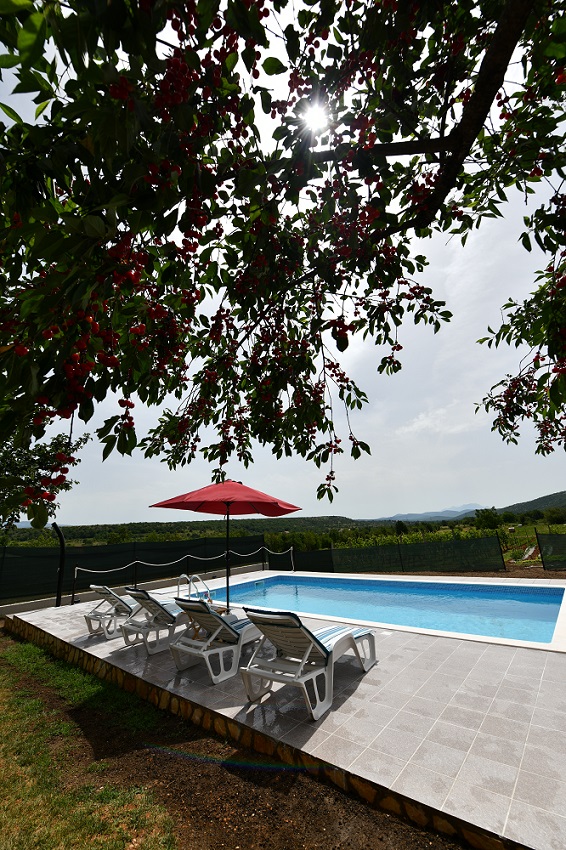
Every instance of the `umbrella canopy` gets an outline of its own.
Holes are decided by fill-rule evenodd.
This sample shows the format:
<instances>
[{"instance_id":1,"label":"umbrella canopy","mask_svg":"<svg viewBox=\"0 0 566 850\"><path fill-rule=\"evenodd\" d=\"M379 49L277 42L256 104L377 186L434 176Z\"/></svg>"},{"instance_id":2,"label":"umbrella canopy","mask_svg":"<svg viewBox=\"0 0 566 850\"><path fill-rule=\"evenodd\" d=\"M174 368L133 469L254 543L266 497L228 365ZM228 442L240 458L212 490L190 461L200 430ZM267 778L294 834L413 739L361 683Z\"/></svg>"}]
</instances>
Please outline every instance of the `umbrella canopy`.
<instances>
[{"instance_id":1,"label":"umbrella canopy","mask_svg":"<svg viewBox=\"0 0 566 850\"><path fill-rule=\"evenodd\" d=\"M232 516L236 515L259 514L271 517L281 516L301 509L291 504L232 480L227 480L217 484L212 484L191 492L163 501L151 506L156 507L190 510L198 512L226 515L228 513Z\"/></svg>"},{"instance_id":2,"label":"umbrella canopy","mask_svg":"<svg viewBox=\"0 0 566 850\"><path fill-rule=\"evenodd\" d=\"M244 485L240 482L227 480L217 484L212 484L191 492L151 505L151 507L156 507L185 510L226 516L226 586L227 608L230 609L229 600L229 585L230 573L229 550L229 524L230 516L239 515L258 514L271 517L281 516L301 509L296 506Z\"/></svg>"}]
</instances>

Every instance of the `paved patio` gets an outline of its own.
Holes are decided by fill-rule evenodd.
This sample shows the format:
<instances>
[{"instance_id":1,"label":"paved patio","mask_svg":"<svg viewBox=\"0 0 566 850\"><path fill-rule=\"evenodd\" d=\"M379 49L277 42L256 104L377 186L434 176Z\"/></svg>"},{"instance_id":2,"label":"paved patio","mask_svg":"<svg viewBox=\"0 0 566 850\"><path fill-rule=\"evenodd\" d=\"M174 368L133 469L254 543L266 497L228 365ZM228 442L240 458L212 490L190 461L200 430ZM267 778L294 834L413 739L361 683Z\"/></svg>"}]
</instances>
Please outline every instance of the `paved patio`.
<instances>
[{"instance_id":1,"label":"paved patio","mask_svg":"<svg viewBox=\"0 0 566 850\"><path fill-rule=\"evenodd\" d=\"M90 602L17 614L7 619L7 628L96 673L196 722L284 760L304 766L373 804L448 834L455 834L476 848L530 848L534 850L563 850L566 846L566 653L377 628L378 664L364 676L348 656L336 664L334 709L318 722L309 722L303 701L294 689L283 687L257 705L248 704L240 676L212 687L201 664L179 674L168 651L149 657L142 646L125 647L120 638L110 641L88 635L83 614L93 606ZM313 629L323 623L304 619Z\"/></svg>"}]
</instances>

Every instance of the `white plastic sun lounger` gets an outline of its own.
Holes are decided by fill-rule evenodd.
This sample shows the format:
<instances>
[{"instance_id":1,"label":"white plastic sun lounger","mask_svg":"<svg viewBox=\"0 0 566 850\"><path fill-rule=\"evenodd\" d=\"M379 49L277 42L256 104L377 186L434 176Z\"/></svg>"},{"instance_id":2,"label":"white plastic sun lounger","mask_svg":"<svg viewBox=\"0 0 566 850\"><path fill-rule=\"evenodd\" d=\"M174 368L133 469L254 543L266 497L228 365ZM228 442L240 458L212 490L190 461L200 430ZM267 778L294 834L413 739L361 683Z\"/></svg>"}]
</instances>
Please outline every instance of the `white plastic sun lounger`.
<instances>
[{"instance_id":1,"label":"white plastic sun lounger","mask_svg":"<svg viewBox=\"0 0 566 850\"><path fill-rule=\"evenodd\" d=\"M133 645L143 642L147 651L151 655L166 650L178 626L187 626L190 622L188 615L174 602L170 600L161 602L148 594L144 589L126 587L126 591L137 604L130 617L120 626L124 640L127 645Z\"/></svg>"},{"instance_id":2,"label":"white plastic sun lounger","mask_svg":"<svg viewBox=\"0 0 566 850\"><path fill-rule=\"evenodd\" d=\"M317 720L332 707L333 695L334 662L351 649L365 673L376 663L376 647L375 632L370 629L336 625L310 631L294 613L262 611L244 608L245 613L264 635L246 667L241 667L240 671L249 700L256 701L271 690L274 681L298 687L301 691L312 719ZM262 657L267 641L272 644L273 651Z\"/></svg>"},{"instance_id":3,"label":"white plastic sun lounger","mask_svg":"<svg viewBox=\"0 0 566 850\"><path fill-rule=\"evenodd\" d=\"M121 636L120 625L124 623L133 612L132 601L131 597L123 598L107 586L90 585L90 589L100 598L96 606L84 616L87 624L89 633L94 635L101 634L108 640Z\"/></svg>"},{"instance_id":4,"label":"white plastic sun lounger","mask_svg":"<svg viewBox=\"0 0 566 850\"><path fill-rule=\"evenodd\" d=\"M245 646L261 637L259 630L246 618L237 620L234 616L226 618L215 612L204 600L193 601L177 598L176 603L192 620L199 630L195 631L188 628L170 644L170 650L176 665L181 672L202 660L206 665L213 684L221 682L235 675L238 669L242 651Z\"/></svg>"}]
</instances>

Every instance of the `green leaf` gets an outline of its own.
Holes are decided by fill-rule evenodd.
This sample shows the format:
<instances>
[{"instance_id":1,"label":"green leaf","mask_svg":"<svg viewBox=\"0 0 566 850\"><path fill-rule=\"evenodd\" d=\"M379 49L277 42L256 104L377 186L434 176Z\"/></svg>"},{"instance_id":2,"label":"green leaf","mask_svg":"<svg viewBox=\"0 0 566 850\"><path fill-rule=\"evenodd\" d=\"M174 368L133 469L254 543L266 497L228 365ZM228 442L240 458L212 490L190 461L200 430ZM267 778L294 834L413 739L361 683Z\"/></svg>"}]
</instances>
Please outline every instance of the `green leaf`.
<instances>
[{"instance_id":1,"label":"green leaf","mask_svg":"<svg viewBox=\"0 0 566 850\"><path fill-rule=\"evenodd\" d=\"M17 66L21 61L19 55L9 54L2 54L0 57L0 68L11 68Z\"/></svg>"},{"instance_id":2,"label":"green leaf","mask_svg":"<svg viewBox=\"0 0 566 850\"><path fill-rule=\"evenodd\" d=\"M265 89L261 89L260 94L262 105L263 112L266 114L270 114L271 110L272 100L270 92Z\"/></svg>"},{"instance_id":3,"label":"green leaf","mask_svg":"<svg viewBox=\"0 0 566 850\"><path fill-rule=\"evenodd\" d=\"M102 454L103 460L106 460L113 450L116 444L117 438L115 435L111 434L102 440L104 444L103 455Z\"/></svg>"},{"instance_id":4,"label":"green leaf","mask_svg":"<svg viewBox=\"0 0 566 850\"><path fill-rule=\"evenodd\" d=\"M28 507L27 512L28 519L29 519L33 528L43 528L46 524L48 520L48 511L45 503L41 502L37 503L34 503Z\"/></svg>"},{"instance_id":5,"label":"green leaf","mask_svg":"<svg viewBox=\"0 0 566 850\"><path fill-rule=\"evenodd\" d=\"M37 119L45 110L49 105L50 103L49 99L48 101L44 101L38 105L35 111L35 118Z\"/></svg>"},{"instance_id":6,"label":"green leaf","mask_svg":"<svg viewBox=\"0 0 566 850\"><path fill-rule=\"evenodd\" d=\"M44 45L46 34L46 21L44 15L40 13L32 13L25 21L18 33L17 44L22 60L22 65L29 67L38 59L42 59L44 52Z\"/></svg>"},{"instance_id":7,"label":"green leaf","mask_svg":"<svg viewBox=\"0 0 566 850\"><path fill-rule=\"evenodd\" d=\"M566 44L562 44L555 42L551 42L544 48L544 55L550 57L560 60L566 57Z\"/></svg>"},{"instance_id":8,"label":"green leaf","mask_svg":"<svg viewBox=\"0 0 566 850\"><path fill-rule=\"evenodd\" d=\"M107 228L105 222L98 216L90 215L83 218L84 232L89 238L102 239L107 235Z\"/></svg>"},{"instance_id":9,"label":"green leaf","mask_svg":"<svg viewBox=\"0 0 566 850\"><path fill-rule=\"evenodd\" d=\"M287 67L276 57L268 57L263 62L262 66L266 74L271 76L281 74L287 71Z\"/></svg>"},{"instance_id":10,"label":"green leaf","mask_svg":"<svg viewBox=\"0 0 566 850\"><path fill-rule=\"evenodd\" d=\"M287 53L291 62L295 62L299 56L300 52L300 45L298 32L295 29L291 23L285 28L286 46Z\"/></svg>"},{"instance_id":11,"label":"green leaf","mask_svg":"<svg viewBox=\"0 0 566 850\"><path fill-rule=\"evenodd\" d=\"M235 52L230 54L226 57L225 64L228 71L232 71L236 65L238 60L238 54Z\"/></svg>"},{"instance_id":12,"label":"green leaf","mask_svg":"<svg viewBox=\"0 0 566 850\"><path fill-rule=\"evenodd\" d=\"M11 119L18 124L23 124L23 120L15 110L11 107L6 104L0 103L0 109Z\"/></svg>"},{"instance_id":13,"label":"green leaf","mask_svg":"<svg viewBox=\"0 0 566 850\"><path fill-rule=\"evenodd\" d=\"M33 3L29 0L0 0L0 15L16 14L27 9L33 8Z\"/></svg>"}]
</instances>

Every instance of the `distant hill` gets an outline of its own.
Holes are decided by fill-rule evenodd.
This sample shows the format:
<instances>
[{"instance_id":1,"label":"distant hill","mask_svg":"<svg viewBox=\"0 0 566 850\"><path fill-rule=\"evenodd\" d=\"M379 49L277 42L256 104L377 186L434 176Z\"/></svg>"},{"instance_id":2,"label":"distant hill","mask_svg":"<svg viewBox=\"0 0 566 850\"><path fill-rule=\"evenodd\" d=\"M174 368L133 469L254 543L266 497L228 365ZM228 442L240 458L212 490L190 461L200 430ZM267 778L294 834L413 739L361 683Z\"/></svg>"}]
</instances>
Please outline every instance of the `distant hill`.
<instances>
[{"instance_id":1,"label":"distant hill","mask_svg":"<svg viewBox=\"0 0 566 850\"><path fill-rule=\"evenodd\" d=\"M393 522L397 521L412 522L431 522L448 521L475 516L475 511L486 507L478 504L467 504L460 507L436 512L398 514L394 516L381 518L378 522ZM514 504L496 509L498 513L513 513L518 515L528 513L535 510L544 510L555 507L566 508L566 490L526 502Z\"/></svg>"},{"instance_id":2,"label":"distant hill","mask_svg":"<svg viewBox=\"0 0 566 850\"><path fill-rule=\"evenodd\" d=\"M533 510L539 510L543 511L549 508L557 507L561 508L566 507L566 491L562 491L556 493L541 497L528 502L514 504L504 508L497 509L500 513L505 512L509 512L517 514L527 513Z\"/></svg>"},{"instance_id":3,"label":"distant hill","mask_svg":"<svg viewBox=\"0 0 566 850\"><path fill-rule=\"evenodd\" d=\"M469 516L474 516L477 509L480 509L485 506L477 504L468 504L457 508L447 509L442 511L419 513L397 514L391 517L383 518L378 521L383 522L393 522L397 521L412 522L438 522L459 519Z\"/></svg>"}]
</instances>

